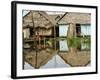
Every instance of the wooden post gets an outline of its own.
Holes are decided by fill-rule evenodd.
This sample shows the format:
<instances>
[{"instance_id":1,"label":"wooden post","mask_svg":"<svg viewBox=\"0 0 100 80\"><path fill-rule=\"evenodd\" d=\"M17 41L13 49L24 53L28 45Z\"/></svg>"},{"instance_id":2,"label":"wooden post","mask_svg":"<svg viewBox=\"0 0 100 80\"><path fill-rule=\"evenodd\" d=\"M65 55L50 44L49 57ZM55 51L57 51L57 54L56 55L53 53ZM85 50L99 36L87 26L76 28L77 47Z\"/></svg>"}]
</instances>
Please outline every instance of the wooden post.
<instances>
[{"instance_id":1,"label":"wooden post","mask_svg":"<svg viewBox=\"0 0 100 80\"><path fill-rule=\"evenodd\" d=\"M35 64L35 68L37 68L37 62L38 64L37 58L38 60L37 56L38 58L38 53L37 44L37 40L34 38L36 38L35 31L35 25L34 20L33 11L31 11L32 20L33 26L33 41L34 39L33 44L34 48L35 46L36 54L35 59L36 63Z\"/></svg>"},{"instance_id":2,"label":"wooden post","mask_svg":"<svg viewBox=\"0 0 100 80\"><path fill-rule=\"evenodd\" d=\"M76 30L76 25L75 23L74 30L74 37L77 37Z\"/></svg>"},{"instance_id":3,"label":"wooden post","mask_svg":"<svg viewBox=\"0 0 100 80\"><path fill-rule=\"evenodd\" d=\"M39 42L39 49L41 46L41 41L40 36L38 36Z\"/></svg>"},{"instance_id":4,"label":"wooden post","mask_svg":"<svg viewBox=\"0 0 100 80\"><path fill-rule=\"evenodd\" d=\"M55 28L56 26L54 24L54 48L56 51L56 29Z\"/></svg>"},{"instance_id":5,"label":"wooden post","mask_svg":"<svg viewBox=\"0 0 100 80\"><path fill-rule=\"evenodd\" d=\"M45 36L44 39L44 49L45 47L45 42L46 44L45 40Z\"/></svg>"},{"instance_id":6,"label":"wooden post","mask_svg":"<svg viewBox=\"0 0 100 80\"><path fill-rule=\"evenodd\" d=\"M75 30L75 24L74 23L70 23L69 25L68 32L68 38L72 38L73 37L75 33L74 34Z\"/></svg>"},{"instance_id":7,"label":"wooden post","mask_svg":"<svg viewBox=\"0 0 100 80\"><path fill-rule=\"evenodd\" d=\"M38 54L37 56L38 53L37 49L36 51L35 62L35 66L36 70L38 67L38 60L37 62L38 58Z\"/></svg>"},{"instance_id":8,"label":"wooden post","mask_svg":"<svg viewBox=\"0 0 100 80\"><path fill-rule=\"evenodd\" d=\"M33 47L36 47L35 42L36 42L34 38L35 38L35 31L34 33L35 29L35 25L34 20L33 11L31 11L32 20L33 26L33 41L34 39L33 43Z\"/></svg>"}]
</instances>

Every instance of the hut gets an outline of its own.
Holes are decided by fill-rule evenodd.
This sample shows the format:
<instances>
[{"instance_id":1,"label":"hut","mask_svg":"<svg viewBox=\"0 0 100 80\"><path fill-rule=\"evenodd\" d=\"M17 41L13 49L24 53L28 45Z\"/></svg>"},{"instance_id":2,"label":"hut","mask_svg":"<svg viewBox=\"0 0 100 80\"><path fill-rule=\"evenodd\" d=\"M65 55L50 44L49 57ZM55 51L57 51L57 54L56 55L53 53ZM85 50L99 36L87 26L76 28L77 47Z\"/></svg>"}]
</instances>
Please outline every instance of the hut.
<instances>
[{"instance_id":1,"label":"hut","mask_svg":"<svg viewBox=\"0 0 100 80\"><path fill-rule=\"evenodd\" d=\"M65 26L69 29L66 29L67 35L69 38L75 36L90 36L90 31L91 33L90 29L91 31L91 14L87 13L79 13L73 12L69 12L67 13L62 17L63 18L58 21L59 26Z\"/></svg>"},{"instance_id":2,"label":"hut","mask_svg":"<svg viewBox=\"0 0 100 80\"><path fill-rule=\"evenodd\" d=\"M87 13L83 13L69 12L65 12L65 14L54 14L50 15L43 11L30 11L28 14L23 17L23 30L24 34L26 32L28 37L28 35L29 35L28 31L32 32L33 30L34 35L37 35L38 32L39 35L46 36L54 36L55 33L57 35L55 35L56 37L59 33L59 36L69 36L67 37L76 36L83 36L85 35L90 36L91 24L91 14ZM26 31L26 28L30 28L28 29ZM31 33L29 34L31 35L33 34ZM62 35L61 33L62 31Z\"/></svg>"},{"instance_id":3,"label":"hut","mask_svg":"<svg viewBox=\"0 0 100 80\"><path fill-rule=\"evenodd\" d=\"M53 12L53 14L48 14L48 12L44 11L32 11L32 10L24 16L23 17L23 34L24 39L32 39L28 41L30 41L37 40L37 38L39 38L38 40L43 40L41 39L48 38L64 37L70 38L75 37L80 37L89 36L90 38L91 26L91 14L89 13L84 13L70 12L66 12L62 14L56 14L56 12ZM40 44L41 41L39 41Z\"/></svg>"},{"instance_id":4,"label":"hut","mask_svg":"<svg viewBox=\"0 0 100 80\"><path fill-rule=\"evenodd\" d=\"M26 61L30 63L33 67L40 68L40 66L45 64L49 61L49 57L47 56L50 56L50 60L53 56L55 52L54 51L57 51L59 56L66 62L73 66L84 66L88 64L91 60L90 48L87 52L85 49L87 49L87 45L82 43L81 44L79 47L81 47L81 50L79 50L79 51L75 48L70 47L70 48L66 45L67 42L66 40L61 42L57 44L56 40L52 41L54 42L53 45L55 47L51 48L56 50L49 53L45 52L46 50L45 51L46 47L44 50L37 50L38 49L37 46L40 47L40 43L41 45L43 41L43 45L45 46L46 42L46 38L50 39L52 38L54 39L58 37L70 38L71 43L71 47L72 46L73 42L71 38L76 37L82 37L86 36L91 37L91 33L90 35L91 29L91 14L89 13L84 13L70 12L66 12L62 14L55 14L55 12L54 11L52 15L47 13L46 11L34 11L30 10L24 17L23 15L23 37L25 44L28 44L32 46L30 47L34 47L35 46L35 50L32 51L33 52L35 53L35 51L36 49L36 52L39 51L44 51L43 53L39 54L38 55L39 58L37 66L36 67L35 60L37 53L35 56L35 54L32 53L33 57L34 55L34 59L31 59L35 61L30 61L30 56L31 54L28 54L31 52L28 51L26 56L25 57ZM57 46L58 44L59 48L61 47L61 49L57 50ZM62 48L66 46L66 51L62 49ZM59 52L62 50L64 52ZM65 46L62 44L66 44ZM86 51L81 51L83 50L85 50ZM50 44L50 42L47 43ZM41 64L40 64L41 62L43 63ZM27 57L28 55L29 57ZM27 59L29 58L29 60ZM43 60L44 58L45 60ZM42 62L44 61L46 62ZM45 54L46 53L48 54Z\"/></svg>"},{"instance_id":5,"label":"hut","mask_svg":"<svg viewBox=\"0 0 100 80\"><path fill-rule=\"evenodd\" d=\"M33 29L34 34L32 34L36 36L37 34L43 36L53 36L51 35L55 32L53 32L53 28L56 24L54 19L50 17L49 16L46 12L40 11L30 11L28 14L23 17L23 32L24 30L27 31L24 29L29 28L31 29L32 27ZM31 30L30 32L32 32Z\"/></svg>"},{"instance_id":6,"label":"hut","mask_svg":"<svg viewBox=\"0 0 100 80\"><path fill-rule=\"evenodd\" d=\"M44 43L45 45L45 38L51 37L55 37L54 33L55 34L56 33L55 30L56 30L55 27L56 23L54 19L55 18L50 17L46 12L42 11L29 11L29 13L24 16L23 17L23 38L26 39L25 42L31 42L36 43L33 41L40 41L38 43L40 44L43 39L44 41L43 40Z\"/></svg>"}]
</instances>

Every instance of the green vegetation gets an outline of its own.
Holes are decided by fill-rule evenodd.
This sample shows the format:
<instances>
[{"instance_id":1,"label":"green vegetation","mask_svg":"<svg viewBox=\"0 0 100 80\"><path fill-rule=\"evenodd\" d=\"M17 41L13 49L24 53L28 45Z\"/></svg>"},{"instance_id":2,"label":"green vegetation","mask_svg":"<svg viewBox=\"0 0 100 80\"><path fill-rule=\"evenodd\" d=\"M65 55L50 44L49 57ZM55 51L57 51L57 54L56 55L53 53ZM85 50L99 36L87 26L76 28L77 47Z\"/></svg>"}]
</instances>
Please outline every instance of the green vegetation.
<instances>
[{"instance_id":1,"label":"green vegetation","mask_svg":"<svg viewBox=\"0 0 100 80\"><path fill-rule=\"evenodd\" d=\"M68 46L71 47L75 47L76 48L80 46L81 44L81 39L77 37L72 37L74 38L68 38Z\"/></svg>"},{"instance_id":2,"label":"green vegetation","mask_svg":"<svg viewBox=\"0 0 100 80\"><path fill-rule=\"evenodd\" d=\"M74 38L69 38L67 39L68 43L69 48L70 47L74 47L77 48L81 46L82 43L85 44L89 45L90 47L91 41L90 37L72 37Z\"/></svg>"}]
</instances>

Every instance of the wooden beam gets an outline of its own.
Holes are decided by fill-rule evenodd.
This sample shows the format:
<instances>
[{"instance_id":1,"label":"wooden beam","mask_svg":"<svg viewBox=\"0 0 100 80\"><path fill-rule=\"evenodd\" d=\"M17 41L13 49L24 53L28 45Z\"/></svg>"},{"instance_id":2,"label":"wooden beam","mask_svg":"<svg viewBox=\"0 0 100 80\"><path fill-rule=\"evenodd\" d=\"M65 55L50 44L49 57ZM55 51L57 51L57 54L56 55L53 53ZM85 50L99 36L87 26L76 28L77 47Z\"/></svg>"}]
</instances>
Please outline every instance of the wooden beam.
<instances>
[{"instance_id":1,"label":"wooden beam","mask_svg":"<svg viewBox=\"0 0 100 80\"><path fill-rule=\"evenodd\" d=\"M64 18L65 15L69 13L67 12L63 15L62 16L57 22L57 23Z\"/></svg>"}]
</instances>

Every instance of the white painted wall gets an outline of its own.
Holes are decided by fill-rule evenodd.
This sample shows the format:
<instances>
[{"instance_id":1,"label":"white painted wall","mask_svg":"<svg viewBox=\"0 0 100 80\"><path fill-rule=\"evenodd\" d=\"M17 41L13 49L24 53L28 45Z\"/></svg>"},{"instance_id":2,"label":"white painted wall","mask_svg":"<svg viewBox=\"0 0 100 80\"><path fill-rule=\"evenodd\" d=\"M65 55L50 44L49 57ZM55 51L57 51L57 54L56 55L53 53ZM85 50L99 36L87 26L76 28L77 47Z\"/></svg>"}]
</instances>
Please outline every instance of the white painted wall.
<instances>
[{"instance_id":1,"label":"white painted wall","mask_svg":"<svg viewBox=\"0 0 100 80\"><path fill-rule=\"evenodd\" d=\"M24 38L29 38L30 34L30 29L28 28L27 30L27 28L23 30L24 36Z\"/></svg>"},{"instance_id":2,"label":"white painted wall","mask_svg":"<svg viewBox=\"0 0 100 80\"><path fill-rule=\"evenodd\" d=\"M81 25L81 35L91 35L91 25L90 25L84 24L86 25Z\"/></svg>"},{"instance_id":3,"label":"white painted wall","mask_svg":"<svg viewBox=\"0 0 100 80\"><path fill-rule=\"evenodd\" d=\"M67 36L68 30L69 25L65 24L67 25L59 25L59 36Z\"/></svg>"},{"instance_id":4,"label":"white painted wall","mask_svg":"<svg viewBox=\"0 0 100 80\"><path fill-rule=\"evenodd\" d=\"M1 53L0 60L0 80L13 80L10 77L11 68L10 64L11 66L11 47L10 49L11 45L11 13L10 15L11 11L10 12L11 7L10 9L11 6L10 1L12 0L1 0L0 3L0 38L1 36L0 41L0 55ZM100 80L100 68L99 69L99 74L84 75L76 76L70 76L54 77L40 78L32 79L24 79L27 80ZM100 0L32 0L31 1L43 2L58 3L71 4L75 4L90 5L98 5L99 7L99 15L100 13ZM99 26L98 28L98 34L100 34L100 28ZM99 35L98 41L99 41L100 41L100 36ZM98 17L100 22L100 15ZM98 54L98 58L99 56L100 58L100 54ZM100 67L100 62L99 63L98 66ZM98 53L100 53L100 49L99 48L99 52ZM100 42L99 42L97 43L100 44L100 43ZM98 47L100 48L100 45ZM99 62L100 60L100 59L99 57ZM23 79L18 79L21 80ZM27 0L23 0L25 1ZM97 25L99 25L100 26L100 24Z\"/></svg>"}]
</instances>

